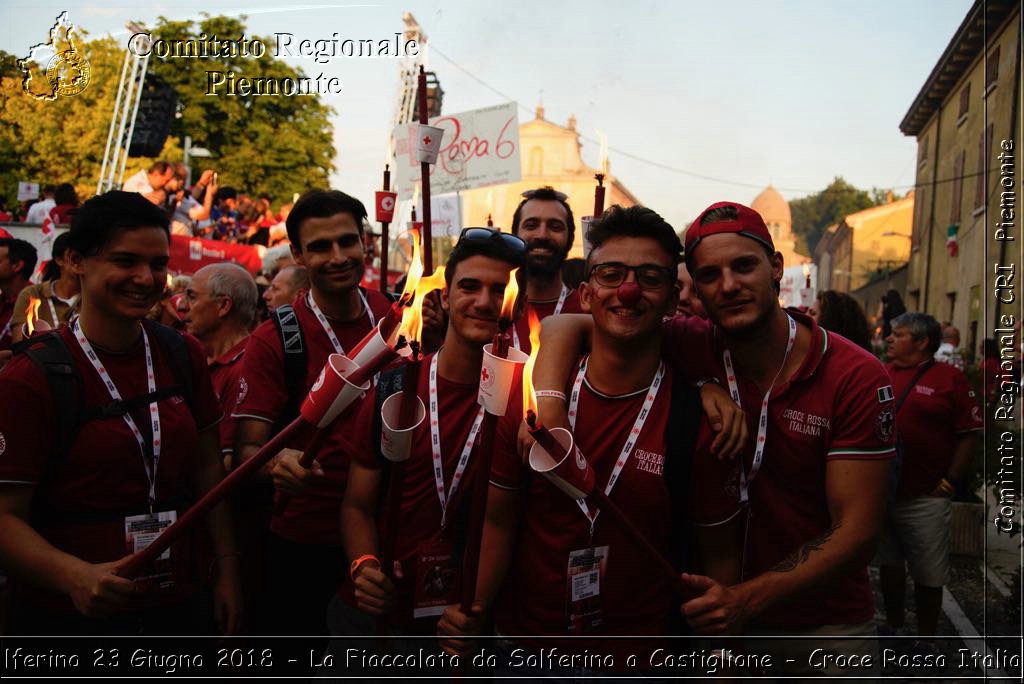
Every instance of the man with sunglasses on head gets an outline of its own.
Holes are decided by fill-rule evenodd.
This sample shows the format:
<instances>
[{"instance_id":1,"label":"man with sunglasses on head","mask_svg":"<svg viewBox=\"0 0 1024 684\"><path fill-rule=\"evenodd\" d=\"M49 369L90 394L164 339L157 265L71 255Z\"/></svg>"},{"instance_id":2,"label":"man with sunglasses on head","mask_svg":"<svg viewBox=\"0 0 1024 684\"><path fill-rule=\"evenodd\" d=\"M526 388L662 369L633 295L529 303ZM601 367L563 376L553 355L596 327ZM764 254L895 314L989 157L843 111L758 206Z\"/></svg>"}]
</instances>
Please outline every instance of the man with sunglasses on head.
<instances>
[{"instance_id":1,"label":"man with sunglasses on head","mask_svg":"<svg viewBox=\"0 0 1024 684\"><path fill-rule=\"evenodd\" d=\"M384 620L391 634L435 635L438 616L447 604L456 602L462 563L454 550L465 545L459 534L465 530L466 492L473 487L479 455L474 447L484 414L477 401L484 346L494 338L504 293L512 271L523 266L527 246L520 238L486 228L466 228L445 265L445 285L439 300L450 321L440 350L423 358L417 392L427 410L427 418L413 433L410 457L405 461L397 520L388 520L384 510L391 510L384 494L389 474L388 462L380 451L381 420L380 405L395 388L387 371L361 405L352 427L351 463L341 517L343 535L353 586L332 603L330 622L333 635L373 635L376 621ZM394 567L381 567L381 539L395 534ZM389 375L399 378L400 368Z\"/></svg>"},{"instance_id":2,"label":"man with sunglasses on head","mask_svg":"<svg viewBox=\"0 0 1024 684\"><path fill-rule=\"evenodd\" d=\"M667 361L676 368L702 364L706 375L729 389L735 401L745 408L756 440L745 448L738 462L720 461L703 452L696 455L693 513L702 540L717 540L723 554L715 559L715 572L683 576L697 597L684 604L681 611L695 633L813 637L817 639L750 639L745 643L752 652L773 655L774 674L852 674L869 676L878 662L873 622L874 602L866 571L880 531L894 442L893 392L888 376L878 360L845 338L826 332L809 316L780 307L777 290L784 263L761 216L748 207L721 201L702 212L686 232L686 262L712 325L702 325L692 317L672 319L662 334ZM558 358L574 348L588 322L578 316L576 321L562 319L545 333L535 379L541 389L566 376L566 364ZM847 656L862 666L855 670L823 669L808 657L816 647Z\"/></svg>"},{"instance_id":3,"label":"man with sunglasses on head","mask_svg":"<svg viewBox=\"0 0 1024 684\"><path fill-rule=\"evenodd\" d=\"M476 614L471 620L455 607L447 609L439 627L445 650L465 653L470 646L459 637L478 633L486 617L494 616L496 632L517 638L499 643L497 676L586 676L624 669L628 655L651 647L678 625L680 597L674 597L668 582L655 572L622 526L590 504L573 500L547 480L532 473L517 455L516 434L523 417L520 402L513 402L498 428L479 572ZM564 387L577 446L595 473L597 486L608 494L663 554L681 569L686 553L685 519L691 454L698 434L699 404L696 389L676 378L661 358L660 331L663 317L673 312L677 303L676 266L681 256L681 244L672 227L648 207L612 207L591 229L587 276L580 288L582 309L593 317L592 353L578 358L569 383ZM539 654L544 648L572 656L572 666L562 669L514 669L507 665L516 655ZM616 635L645 636L640 642L600 638ZM592 639L550 639L584 635ZM705 427L699 432L707 440L711 431Z\"/></svg>"},{"instance_id":4,"label":"man with sunglasses on head","mask_svg":"<svg viewBox=\"0 0 1024 684\"><path fill-rule=\"evenodd\" d=\"M551 315L581 313L579 293L564 285L561 276L561 269L573 245L575 228L573 214L565 194L548 187L522 192L523 198L513 216L511 232L524 240L528 249L526 262L527 280L527 307L533 310L540 321ZM517 320L513 330L513 345L526 353L530 351L529 334L526 311Z\"/></svg>"}]
</instances>

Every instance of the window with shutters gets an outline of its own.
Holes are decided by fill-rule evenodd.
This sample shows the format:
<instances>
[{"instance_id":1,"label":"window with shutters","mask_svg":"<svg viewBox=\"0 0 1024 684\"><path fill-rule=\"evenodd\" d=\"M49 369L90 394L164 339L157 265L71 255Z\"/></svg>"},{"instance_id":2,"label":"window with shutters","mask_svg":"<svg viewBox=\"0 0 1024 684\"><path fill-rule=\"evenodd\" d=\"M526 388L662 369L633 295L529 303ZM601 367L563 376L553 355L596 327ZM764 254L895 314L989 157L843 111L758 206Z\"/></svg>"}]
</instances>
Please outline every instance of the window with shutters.
<instances>
[{"instance_id":1,"label":"window with shutters","mask_svg":"<svg viewBox=\"0 0 1024 684\"><path fill-rule=\"evenodd\" d=\"M969 109L970 97L970 83L967 83L961 91L960 94L960 104L957 125L958 127L966 120Z\"/></svg>"},{"instance_id":2,"label":"window with shutters","mask_svg":"<svg viewBox=\"0 0 1024 684\"><path fill-rule=\"evenodd\" d=\"M960 222L964 166L965 156L965 150L961 150L955 158L953 176L951 180L952 188L950 224L958 224Z\"/></svg>"},{"instance_id":3,"label":"window with shutters","mask_svg":"<svg viewBox=\"0 0 1024 684\"><path fill-rule=\"evenodd\" d=\"M976 210L983 208L986 202L987 184L987 168L989 164L990 151L991 143L994 131L994 124L990 124L982 135L979 142L978 173L976 180L976 192L974 202L974 206Z\"/></svg>"},{"instance_id":4,"label":"window with shutters","mask_svg":"<svg viewBox=\"0 0 1024 684\"><path fill-rule=\"evenodd\" d=\"M998 45L987 57L985 67L985 93L986 95L994 89L998 80L999 74L999 68L1000 48Z\"/></svg>"},{"instance_id":5,"label":"window with shutters","mask_svg":"<svg viewBox=\"0 0 1024 684\"><path fill-rule=\"evenodd\" d=\"M912 240L911 244L912 248L920 247L921 239L925 229L925 222L928 218L926 213L927 201L926 203L927 192L928 188L919 188L915 193L914 199L916 216L912 228Z\"/></svg>"}]
</instances>

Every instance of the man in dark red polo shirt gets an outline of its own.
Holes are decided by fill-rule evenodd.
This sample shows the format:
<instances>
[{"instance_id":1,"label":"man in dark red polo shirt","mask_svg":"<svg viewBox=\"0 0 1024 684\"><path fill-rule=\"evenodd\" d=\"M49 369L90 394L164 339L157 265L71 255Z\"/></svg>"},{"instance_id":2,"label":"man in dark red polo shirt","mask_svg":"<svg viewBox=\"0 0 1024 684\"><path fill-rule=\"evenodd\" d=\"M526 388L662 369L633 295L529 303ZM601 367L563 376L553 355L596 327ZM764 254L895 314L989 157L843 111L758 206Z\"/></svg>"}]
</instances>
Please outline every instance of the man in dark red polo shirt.
<instances>
[{"instance_id":1,"label":"man in dark red polo shirt","mask_svg":"<svg viewBox=\"0 0 1024 684\"><path fill-rule=\"evenodd\" d=\"M579 292L570 290L562 281L561 269L573 245L575 228L573 214L566 195L548 186L524 192L523 197L513 216L511 232L527 242L528 251L526 264L527 278L527 308L533 310L539 320L562 313L581 313ZM513 345L526 353L530 351L528 316L524 310L517 320L513 332Z\"/></svg>"},{"instance_id":2,"label":"man in dark red polo shirt","mask_svg":"<svg viewBox=\"0 0 1024 684\"><path fill-rule=\"evenodd\" d=\"M301 443L281 452L269 467L276 490L292 497L284 511L273 516L268 551L268 580L275 589L266 596L277 630L293 634L326 634L325 609L347 569L339 529L339 512L349 464L342 447L346 430L338 429L324 442L310 471L299 465ZM390 302L380 293L358 288L364 269L362 226L367 213L362 202L339 191L311 190L298 200L286 222L295 262L306 267L310 280L310 290L301 291L293 303L295 325L300 329L306 363L298 402L307 394L331 353L341 353L354 347L386 313ZM236 459L243 462L278 429L296 416L298 407L290 402L282 337L272 319L259 326L249 339L243 361L242 377L248 389L232 414L238 419ZM342 425L350 416L343 415L338 422Z\"/></svg>"},{"instance_id":3,"label":"man in dark red polo shirt","mask_svg":"<svg viewBox=\"0 0 1024 684\"><path fill-rule=\"evenodd\" d=\"M887 366L897 401L896 422L903 449L901 475L896 491L896 500L887 517L878 553L881 586L885 602L888 628L895 630L903 627L906 565L914 578L918 634L927 638L935 635L942 599L942 587L949 581L949 543L952 496L968 464L983 422L974 394L964 373L951 364L936 362L933 357L941 342L941 329L938 322L928 314L909 312L892 319L892 332L887 340L890 362Z\"/></svg>"},{"instance_id":4,"label":"man in dark red polo shirt","mask_svg":"<svg viewBox=\"0 0 1024 684\"><path fill-rule=\"evenodd\" d=\"M873 635L873 601L866 571L880 528L889 464L894 452L894 423L891 386L880 362L841 336L827 333L810 318L779 307L776 285L782 277L783 262L760 215L745 206L722 202L705 209L686 234L687 262L699 295L714 325L710 340L710 374L725 384L753 422L754 445L715 492L713 473L708 474L707 500L696 504L705 524L720 524L723 531L731 527L746 544L737 546L742 581L731 588L704 577L683 576L702 595L683 606L683 613L696 631L710 633L743 631L750 635L798 635L824 637L813 645L792 639L757 642L755 650L778 654L777 670L787 674L814 671L806 656L786 660L822 644L836 652L856 654L876 652L876 642L842 637ZM686 352L669 342L678 356Z\"/></svg>"},{"instance_id":5,"label":"man in dark red polo shirt","mask_svg":"<svg viewBox=\"0 0 1024 684\"><path fill-rule=\"evenodd\" d=\"M477 400L484 345L492 341L511 270L522 266L526 245L510 236L483 229L468 229L457 243L445 268L446 284L440 304L450 318L442 350L423 358L417 390L428 411L428 418L415 430L409 458L404 465L399 520L391 521L378 509L386 461L378 451L380 427L375 388L363 402L353 428L352 461L342 513L343 535L354 581L354 597L349 601L336 601L332 608L332 634L356 635L374 633L373 616L384 615L392 631L401 634L435 634L438 617L447 605L458 602L462 561L453 550L464 546L461 504L475 479L478 454L474 446L485 413ZM395 534L395 558L401 565L401 576L382 571L379 557L382 539ZM433 588L425 581L431 577L438 581Z\"/></svg>"},{"instance_id":6,"label":"man in dark red polo shirt","mask_svg":"<svg viewBox=\"0 0 1024 684\"><path fill-rule=\"evenodd\" d=\"M236 421L229 416L248 389L242 378L242 357L255 320L258 291L252 276L242 267L234 263L219 263L207 265L195 273L185 292L183 307L185 329L202 342L210 367L211 379L226 416L219 426L221 451L229 467L234 446Z\"/></svg>"},{"instance_id":7,"label":"man in dark red polo shirt","mask_svg":"<svg viewBox=\"0 0 1024 684\"><path fill-rule=\"evenodd\" d=\"M521 402L516 402L499 424L482 549L477 599L486 615L493 612L497 633L515 638L500 645L507 652L500 657L496 675L534 676L542 671L514 669L506 657L517 647L523 655L549 648L582 657L595 650L614 659L589 660L560 674L580 676L627 669L627 657L648 643L607 639L599 642L569 639L554 641L534 637L635 635L655 640L667 634L678 602L666 580L651 571L627 533L615 520L588 504L574 501L545 479L530 473L517 454L516 436L522 417ZM668 453L670 422L681 418L671 412L678 390L675 376L661 359L659 331L663 317L674 312L677 303L676 268L682 248L674 231L657 213L644 207L612 208L591 228L587 278L580 288L583 309L593 316L592 354L577 359L572 379L564 387L577 446L595 471L597 485L611 497L666 557L678 559L680 549L672 545L676 506L685 507L686 490L674 495L672 478L688 473L689 450ZM452 606L438 627L442 635L456 636L469 631L464 615ZM694 395L691 410L698 411Z\"/></svg>"}]
</instances>

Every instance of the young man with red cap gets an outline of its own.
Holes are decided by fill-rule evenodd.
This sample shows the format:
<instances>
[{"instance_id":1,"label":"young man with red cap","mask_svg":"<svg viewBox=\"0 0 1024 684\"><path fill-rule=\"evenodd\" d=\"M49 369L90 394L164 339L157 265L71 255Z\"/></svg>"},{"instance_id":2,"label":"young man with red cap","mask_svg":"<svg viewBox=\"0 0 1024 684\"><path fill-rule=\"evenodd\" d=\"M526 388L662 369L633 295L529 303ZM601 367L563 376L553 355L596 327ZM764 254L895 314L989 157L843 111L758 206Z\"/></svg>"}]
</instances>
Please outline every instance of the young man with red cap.
<instances>
[{"instance_id":1,"label":"young man with red cap","mask_svg":"<svg viewBox=\"0 0 1024 684\"><path fill-rule=\"evenodd\" d=\"M437 619L446 606L458 601L462 562L455 550L464 546L464 504L477 477L478 448L474 448L485 413L477 398L485 344L492 342L510 273L523 265L527 247L518 237L484 228L466 228L454 248L445 269L446 286L441 295L441 305L450 320L441 350L423 358L417 392L427 410L427 419L415 430L403 471L397 520L387 520L386 481L395 476L380 448L381 421L379 407L391 389L383 390L387 374L361 405L354 427L352 460L342 512L343 535L354 585L354 595L341 597L331 605L331 633L354 636L374 633L374 618L388 622L390 633L435 635ZM380 567L385 538L394 539L393 558L400 572Z\"/></svg>"},{"instance_id":2,"label":"young man with red cap","mask_svg":"<svg viewBox=\"0 0 1024 684\"><path fill-rule=\"evenodd\" d=\"M702 212L686 233L686 263L713 326L696 325L693 318L675 319L664 328L665 353L673 366L705 365L703 375L718 380L745 410L756 438L736 464L722 463L707 454L697 454L695 523L735 539L732 569L718 574L733 579L722 583L705 576L684 575L685 582L701 596L685 603L681 611L695 632L707 634L788 635L819 636L821 640L763 640L752 651L775 654L774 663L783 674L808 672L808 654L819 645L838 653L866 655L877 652L876 641L842 638L872 636L874 605L866 569L875 547L885 506L889 461L894 455L894 413L890 381L879 361L844 338L826 332L808 317L778 305L778 287L784 264L760 215L743 205L721 201ZM558 356L575 347L580 321L554 321L546 327L535 377L538 387L552 387L568 373Z\"/></svg>"},{"instance_id":3,"label":"young man with red cap","mask_svg":"<svg viewBox=\"0 0 1024 684\"><path fill-rule=\"evenodd\" d=\"M581 313L579 292L571 290L563 282L561 276L562 267L573 245L575 228L573 214L566 195L548 186L523 192L523 198L513 216L511 232L525 241L528 249L526 262L527 282L526 302L528 310L532 310L540 321L551 315ZM530 350L528 316L526 310L517 318L513 331L513 345L528 354Z\"/></svg>"},{"instance_id":4,"label":"young man with red cap","mask_svg":"<svg viewBox=\"0 0 1024 684\"><path fill-rule=\"evenodd\" d=\"M597 486L616 502L668 560L681 567L686 555L686 516L690 463L700 417L698 392L675 376L661 358L659 332L663 317L674 312L677 303L676 268L682 247L673 229L655 212L645 207L611 208L592 228L586 280L581 284L581 304L594 320L593 353L576 359L575 379L565 385L577 447L595 473ZM669 582L654 573L625 529L591 502L576 501L523 464L516 451L516 434L523 417L521 403L515 400L498 427L476 597L483 615L494 614L496 631L511 638L499 644L507 653L536 654L552 648L573 658L571 667L555 671L513 669L508 658L500 656L495 675L542 676L582 676L627 670L627 658L671 633L681 597L674 597ZM440 634L453 638L478 632L480 620L470 620L455 607L450 607L439 625ZM604 639L615 634L648 637L642 641ZM458 652L465 644L446 642L446 648ZM585 635L594 640L550 639Z\"/></svg>"},{"instance_id":5,"label":"young man with red cap","mask_svg":"<svg viewBox=\"0 0 1024 684\"><path fill-rule=\"evenodd\" d=\"M294 260L309 271L310 291L300 291L289 311L259 326L250 337L243 360L243 378L249 390L232 413L238 419L236 459L242 463L279 429L297 416L298 406L320 373L329 355L352 349L386 313L390 303L382 294L358 287L364 271L363 225L367 213L361 201L338 191L310 190L298 201L286 221ZM276 629L295 634L326 635L326 607L347 570L339 528L339 511L349 465L343 449L345 430L335 430L319 449L310 471L299 465L300 450L284 449L269 467L276 491L291 497L286 508L272 517L268 551L269 613ZM288 369L296 356L304 362L296 374ZM343 414L338 424L349 419Z\"/></svg>"}]
</instances>

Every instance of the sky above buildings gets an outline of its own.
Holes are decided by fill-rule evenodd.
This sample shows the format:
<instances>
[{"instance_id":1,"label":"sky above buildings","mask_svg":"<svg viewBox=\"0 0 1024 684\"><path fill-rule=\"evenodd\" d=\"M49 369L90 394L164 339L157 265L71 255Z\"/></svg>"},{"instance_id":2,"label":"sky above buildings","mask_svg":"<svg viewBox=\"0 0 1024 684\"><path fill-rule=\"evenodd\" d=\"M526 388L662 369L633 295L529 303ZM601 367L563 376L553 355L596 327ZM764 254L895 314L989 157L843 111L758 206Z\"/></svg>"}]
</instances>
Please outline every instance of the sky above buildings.
<instances>
[{"instance_id":1,"label":"sky above buildings","mask_svg":"<svg viewBox=\"0 0 1024 684\"><path fill-rule=\"evenodd\" d=\"M161 0L147 7L90 2L34 3L0 1L0 49L22 57L42 39L62 9L93 37L110 33L127 44L126 20L152 24L157 16L197 20L203 12L247 16L248 35L293 34L295 39L384 39L403 29L402 12L412 11L429 38L428 67L439 75L445 93L444 112L453 113L515 100L521 121L529 120L542 100L548 120L564 125L572 113L583 135L583 159L598 165L597 128L609 136L611 171L641 200L680 228L710 202L725 199L748 203L770 182L789 200L819 190L840 174L858 187L897 187L901 193L914 183L916 142L902 135L897 126L972 3L968 0L867 0L859 2L617 2L479 2L440 0L338 2L295 5L258 1L217 4ZM397 87L398 63L392 58L339 58L321 65L308 58L287 58L312 75L338 76L345 92L324 99L335 108L336 186L369 201L380 180Z\"/></svg>"}]
</instances>

